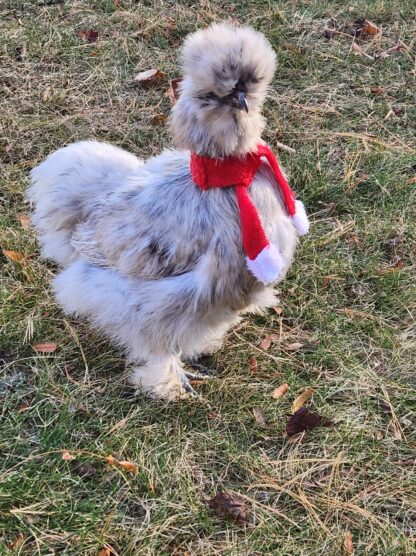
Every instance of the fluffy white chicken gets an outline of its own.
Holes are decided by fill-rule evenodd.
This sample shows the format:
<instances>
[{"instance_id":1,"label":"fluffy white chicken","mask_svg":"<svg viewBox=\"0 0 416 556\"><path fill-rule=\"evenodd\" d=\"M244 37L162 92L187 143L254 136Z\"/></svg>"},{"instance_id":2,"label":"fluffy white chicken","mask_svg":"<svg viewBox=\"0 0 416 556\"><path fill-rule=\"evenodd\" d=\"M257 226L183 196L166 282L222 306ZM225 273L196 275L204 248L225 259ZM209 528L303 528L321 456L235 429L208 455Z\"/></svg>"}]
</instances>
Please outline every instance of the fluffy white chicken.
<instances>
[{"instance_id":1,"label":"fluffy white chicken","mask_svg":"<svg viewBox=\"0 0 416 556\"><path fill-rule=\"evenodd\" d=\"M93 141L78 142L56 151L32 171L29 198L34 205L33 222L39 234L43 257L54 260L63 267L52 283L60 304L67 313L88 319L126 350L129 361L137 365L131 373L131 382L151 396L170 400L193 391L184 369L184 362L218 349L227 330L240 320L242 313L262 310L275 304L274 286L257 280L247 267L242 245L239 213L233 188L202 190L192 181L190 170L190 151L202 156L215 158L244 157L260 143L264 122L260 111L274 72L275 54L263 35L247 27L216 24L188 36L182 52L183 81L180 98L172 110L171 129L177 147L185 150L169 150L144 162L114 146ZM276 186L275 177L267 162L263 160L248 191L271 243L280 253L282 268L278 280L282 279L292 260L298 235Z\"/></svg>"}]
</instances>

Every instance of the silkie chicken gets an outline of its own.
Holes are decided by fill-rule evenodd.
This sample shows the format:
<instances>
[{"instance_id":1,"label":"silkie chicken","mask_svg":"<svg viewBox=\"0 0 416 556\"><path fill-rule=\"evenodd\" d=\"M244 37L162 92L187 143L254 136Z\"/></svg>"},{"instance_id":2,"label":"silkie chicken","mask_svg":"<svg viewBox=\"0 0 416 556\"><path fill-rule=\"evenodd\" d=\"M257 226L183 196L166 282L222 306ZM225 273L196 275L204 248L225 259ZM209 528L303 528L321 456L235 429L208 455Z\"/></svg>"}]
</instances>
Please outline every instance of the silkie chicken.
<instances>
[{"instance_id":1,"label":"silkie chicken","mask_svg":"<svg viewBox=\"0 0 416 556\"><path fill-rule=\"evenodd\" d=\"M193 33L186 39L182 52L183 79L179 99L172 109L170 124L177 150L168 150L144 162L117 147L94 141L78 142L57 150L32 171L29 198L34 208L33 223L39 234L42 256L58 263L63 268L53 280L54 293L65 312L88 320L124 349L133 368L130 382L152 397L168 400L194 393L185 370L186 363L218 349L226 332L239 321L244 313L262 311L276 303L273 286L283 278L292 261L299 235L307 232L309 224L302 203L295 200L273 154L260 138L265 123L260 111L275 70L275 54L265 37L251 28L219 23Z\"/></svg>"}]
</instances>

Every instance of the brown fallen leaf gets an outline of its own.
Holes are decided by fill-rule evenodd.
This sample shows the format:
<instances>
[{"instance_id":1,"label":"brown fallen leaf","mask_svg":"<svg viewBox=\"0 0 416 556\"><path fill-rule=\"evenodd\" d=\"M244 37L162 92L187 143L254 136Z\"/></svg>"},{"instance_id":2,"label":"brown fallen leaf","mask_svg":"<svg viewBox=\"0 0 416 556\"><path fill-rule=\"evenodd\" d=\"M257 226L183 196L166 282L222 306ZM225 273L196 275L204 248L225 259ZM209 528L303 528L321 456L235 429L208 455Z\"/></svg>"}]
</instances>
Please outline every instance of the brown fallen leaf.
<instances>
[{"instance_id":1,"label":"brown fallen leaf","mask_svg":"<svg viewBox=\"0 0 416 556\"><path fill-rule=\"evenodd\" d=\"M347 554L349 555L353 555L354 553L354 547L351 532L347 530L344 534L344 548Z\"/></svg>"},{"instance_id":2,"label":"brown fallen leaf","mask_svg":"<svg viewBox=\"0 0 416 556\"><path fill-rule=\"evenodd\" d=\"M357 249L361 249L363 246L363 240L355 234L351 234L351 235L348 241L349 241L350 244L355 246Z\"/></svg>"},{"instance_id":3,"label":"brown fallen leaf","mask_svg":"<svg viewBox=\"0 0 416 556\"><path fill-rule=\"evenodd\" d=\"M403 44L399 43L395 45L380 53L377 57L381 59L383 59L387 57L392 56L394 53L399 52L406 50L407 50L406 46Z\"/></svg>"},{"instance_id":4,"label":"brown fallen leaf","mask_svg":"<svg viewBox=\"0 0 416 556\"><path fill-rule=\"evenodd\" d=\"M189 384L190 382L191 386L200 386L204 384L205 382L205 380L201 379L189 379Z\"/></svg>"},{"instance_id":5,"label":"brown fallen leaf","mask_svg":"<svg viewBox=\"0 0 416 556\"><path fill-rule=\"evenodd\" d=\"M18 215L17 213L17 218L19 221L22 227L22 228L26 229L26 230L30 228L30 218L28 214L23 213L19 213Z\"/></svg>"},{"instance_id":6,"label":"brown fallen leaf","mask_svg":"<svg viewBox=\"0 0 416 556\"><path fill-rule=\"evenodd\" d=\"M167 19L167 28L172 29L176 29L176 24L175 20L171 16L167 16L166 21Z\"/></svg>"},{"instance_id":7,"label":"brown fallen leaf","mask_svg":"<svg viewBox=\"0 0 416 556\"><path fill-rule=\"evenodd\" d=\"M364 40L375 37L381 33L381 29L377 25L371 21L365 18L362 22L359 22L359 26L356 32L356 36Z\"/></svg>"},{"instance_id":8,"label":"brown fallen leaf","mask_svg":"<svg viewBox=\"0 0 416 556\"><path fill-rule=\"evenodd\" d=\"M220 492L208 502L209 507L216 513L216 515L221 518L226 518L240 524L246 524L249 511L246 502L242 497L235 493Z\"/></svg>"},{"instance_id":9,"label":"brown fallen leaf","mask_svg":"<svg viewBox=\"0 0 416 556\"><path fill-rule=\"evenodd\" d=\"M312 388L308 388L294 399L292 406L292 411L293 413L297 412L300 408L302 408L307 401L313 397L314 391Z\"/></svg>"},{"instance_id":10,"label":"brown fallen leaf","mask_svg":"<svg viewBox=\"0 0 416 556\"><path fill-rule=\"evenodd\" d=\"M97 41L99 34L97 31L90 29L91 30L82 31L78 32L78 36L80 39L89 43L94 43Z\"/></svg>"},{"instance_id":11,"label":"brown fallen leaf","mask_svg":"<svg viewBox=\"0 0 416 556\"><path fill-rule=\"evenodd\" d=\"M154 116L153 115L151 122L152 120L152 124L157 125L165 123L168 117L166 114L158 114Z\"/></svg>"},{"instance_id":12,"label":"brown fallen leaf","mask_svg":"<svg viewBox=\"0 0 416 556\"><path fill-rule=\"evenodd\" d=\"M272 393L272 397L273 399L277 399L281 398L287 393L289 389L289 385L286 383L285 383L274 389Z\"/></svg>"},{"instance_id":13,"label":"brown fallen leaf","mask_svg":"<svg viewBox=\"0 0 416 556\"><path fill-rule=\"evenodd\" d=\"M271 335L266 335L265 337L260 344L260 346L259 346L261 349L268 350L271 346L273 338Z\"/></svg>"},{"instance_id":14,"label":"brown fallen leaf","mask_svg":"<svg viewBox=\"0 0 416 556\"><path fill-rule=\"evenodd\" d=\"M296 351L304 347L304 344L297 342L296 342L286 345L284 349L288 351Z\"/></svg>"},{"instance_id":15,"label":"brown fallen leaf","mask_svg":"<svg viewBox=\"0 0 416 556\"><path fill-rule=\"evenodd\" d=\"M254 373L258 371L258 363L255 357L253 357L249 360L249 364L250 372Z\"/></svg>"},{"instance_id":16,"label":"brown fallen leaf","mask_svg":"<svg viewBox=\"0 0 416 556\"><path fill-rule=\"evenodd\" d=\"M252 411L256 422L261 428L263 428L267 427L267 418L262 408L258 407L254 407Z\"/></svg>"},{"instance_id":17,"label":"brown fallen leaf","mask_svg":"<svg viewBox=\"0 0 416 556\"><path fill-rule=\"evenodd\" d=\"M26 539L22 533L20 533L12 542L7 545L7 548L11 551L16 551L22 546Z\"/></svg>"},{"instance_id":18,"label":"brown fallen leaf","mask_svg":"<svg viewBox=\"0 0 416 556\"><path fill-rule=\"evenodd\" d=\"M351 46L357 55L361 55L371 60L374 60L374 58L370 55L365 52L362 47L358 45L354 40Z\"/></svg>"},{"instance_id":19,"label":"brown fallen leaf","mask_svg":"<svg viewBox=\"0 0 416 556\"><path fill-rule=\"evenodd\" d=\"M132 462L128 461L119 461L118 464L121 468L128 472L132 473L136 473L138 469L136 464Z\"/></svg>"},{"instance_id":20,"label":"brown fallen leaf","mask_svg":"<svg viewBox=\"0 0 416 556\"><path fill-rule=\"evenodd\" d=\"M374 86L370 88L371 93L377 96L384 94L385 90L383 87L378 86Z\"/></svg>"},{"instance_id":21,"label":"brown fallen leaf","mask_svg":"<svg viewBox=\"0 0 416 556\"><path fill-rule=\"evenodd\" d=\"M118 460L111 455L108 455L106 458L107 463L110 465L116 465L118 462Z\"/></svg>"},{"instance_id":22,"label":"brown fallen leaf","mask_svg":"<svg viewBox=\"0 0 416 556\"><path fill-rule=\"evenodd\" d=\"M330 426L334 423L325 419L320 415L316 413L310 412L306 407L301 407L291 416L287 425L286 430L288 437L291 437L302 432L307 430L311 430L319 426Z\"/></svg>"},{"instance_id":23,"label":"brown fallen leaf","mask_svg":"<svg viewBox=\"0 0 416 556\"><path fill-rule=\"evenodd\" d=\"M46 353L51 353L55 352L57 348L57 344L54 342L44 342L46 343L42 343L34 344L30 347L37 352Z\"/></svg>"},{"instance_id":24,"label":"brown fallen leaf","mask_svg":"<svg viewBox=\"0 0 416 556\"><path fill-rule=\"evenodd\" d=\"M48 85L48 88L47 86L43 92L42 92L41 96L43 101L45 102L51 98L52 94L52 90Z\"/></svg>"},{"instance_id":25,"label":"brown fallen leaf","mask_svg":"<svg viewBox=\"0 0 416 556\"><path fill-rule=\"evenodd\" d=\"M65 449L62 453L62 459L65 461L71 461L76 459L76 456L72 454L66 450Z\"/></svg>"},{"instance_id":26,"label":"brown fallen leaf","mask_svg":"<svg viewBox=\"0 0 416 556\"><path fill-rule=\"evenodd\" d=\"M23 254L19 252L11 250L4 250L3 248L2 252L6 258L15 262L22 263L26 260Z\"/></svg>"},{"instance_id":27,"label":"brown fallen leaf","mask_svg":"<svg viewBox=\"0 0 416 556\"><path fill-rule=\"evenodd\" d=\"M112 551L110 547L108 545L107 547L100 549L97 555L98 556L110 556L112 555Z\"/></svg>"},{"instance_id":28,"label":"brown fallen leaf","mask_svg":"<svg viewBox=\"0 0 416 556\"><path fill-rule=\"evenodd\" d=\"M169 98L171 105L173 106L179 98L180 94L180 86L182 82L182 78L175 78L171 80L170 79L167 94Z\"/></svg>"},{"instance_id":29,"label":"brown fallen leaf","mask_svg":"<svg viewBox=\"0 0 416 556\"><path fill-rule=\"evenodd\" d=\"M157 69L151 69L149 70L143 71L139 73L134 77L134 81L137 85L144 86L152 85L157 83L163 78L165 74L161 70Z\"/></svg>"}]
</instances>

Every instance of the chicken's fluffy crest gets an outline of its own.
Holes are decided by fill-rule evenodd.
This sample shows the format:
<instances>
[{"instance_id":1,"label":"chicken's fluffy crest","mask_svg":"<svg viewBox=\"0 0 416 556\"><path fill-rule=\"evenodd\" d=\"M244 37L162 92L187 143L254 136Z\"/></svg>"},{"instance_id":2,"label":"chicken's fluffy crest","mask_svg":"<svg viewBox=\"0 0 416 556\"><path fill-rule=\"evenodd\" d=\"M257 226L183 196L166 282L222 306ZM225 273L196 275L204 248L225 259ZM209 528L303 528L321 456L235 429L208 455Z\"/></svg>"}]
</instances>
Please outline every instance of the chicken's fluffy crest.
<instances>
[{"instance_id":1,"label":"chicken's fluffy crest","mask_svg":"<svg viewBox=\"0 0 416 556\"><path fill-rule=\"evenodd\" d=\"M264 36L251 28L219 23L193 33L186 39L181 56L184 79L181 85L181 96L172 111L171 122L171 131L177 146L189 149L200 155L221 158L231 155L243 155L254 149L260 139L265 123L260 111L275 70L275 55L269 43ZM230 105L221 101L226 98L237 84L241 85L247 93L248 112L236 110Z\"/></svg>"}]
</instances>

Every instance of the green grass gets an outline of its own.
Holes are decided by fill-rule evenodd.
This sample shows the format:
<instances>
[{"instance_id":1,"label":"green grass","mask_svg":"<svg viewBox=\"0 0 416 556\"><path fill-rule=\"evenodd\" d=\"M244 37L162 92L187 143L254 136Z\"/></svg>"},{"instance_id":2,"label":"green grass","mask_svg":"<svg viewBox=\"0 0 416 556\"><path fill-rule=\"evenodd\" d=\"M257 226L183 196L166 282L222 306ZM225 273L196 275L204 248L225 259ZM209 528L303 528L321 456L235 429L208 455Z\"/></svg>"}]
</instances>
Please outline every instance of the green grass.
<instances>
[{"instance_id":1,"label":"green grass","mask_svg":"<svg viewBox=\"0 0 416 556\"><path fill-rule=\"evenodd\" d=\"M414 555L416 503L414 416L415 406L415 160L415 12L412 0L295 1L191 2L112 0L50 2L3 0L0 4L1 110L0 245L25 255L22 265L1 256L0 372L0 554L45 555L96 555L107 546L122 556L276 555L281 556L348 555L344 535L351 533L356 555ZM123 355L84 323L66 320L48 290L55 268L39 260L34 232L22 228L16 215L29 211L24 201L28 170L52 150L77 139L94 138L109 141L144 157L157 153L170 142L165 126L155 116L168 114L167 80L178 75L177 52L186 33L214 21L232 17L264 31L277 51L278 66L266 112L268 123L265 139L275 148L312 216L313 232L303 240L290 274L280 289L282 312L248 319L230 334L224 347L211 362L223 371L221 378L197 387L206 401L183 401L165 406L134 395L127 383ZM311 407L336 423L332 428L319 428L289 442L284 431L294 397L308 387L316 389ZM217 518L205 502L222 489L244 495L252 513L247 527ZM382 37L357 42L373 60L351 50L353 22L364 15L382 27ZM131 85L136 72L151 68L162 68L167 78L155 88L140 90ZM74 462L61 459L65 449L92 466L93 477L81 477ZM136 476L104 462L107 454L138 464ZM34 354L31 343L55 341L59 348L51 355ZM83 44L76 33L88 29L100 31L97 43ZM268 419L267 429L259 427L252 416L253 407L262 407ZM272 400L271 391L285 381L291 388L282 400ZM389 58L377 56L400 40L406 47ZM271 332L277 338L268 352L258 348L263 337ZM295 341L305 345L296 352L284 348ZM256 356L258 371L251 374L248 361ZM324 38L325 26L338 30L331 38ZM278 150L281 143L297 151Z\"/></svg>"}]
</instances>

